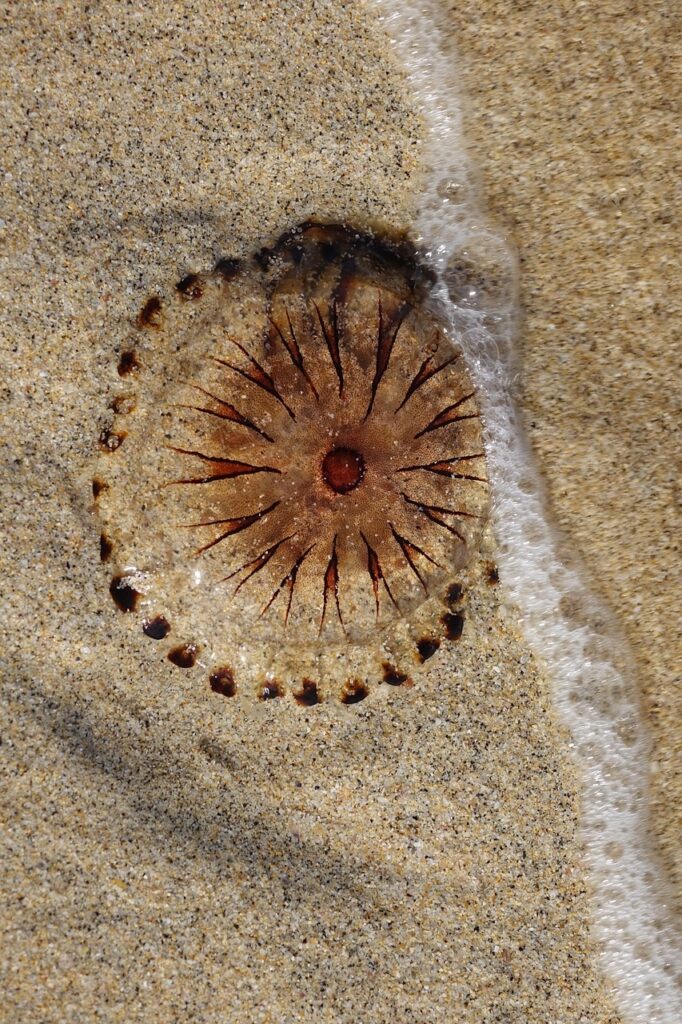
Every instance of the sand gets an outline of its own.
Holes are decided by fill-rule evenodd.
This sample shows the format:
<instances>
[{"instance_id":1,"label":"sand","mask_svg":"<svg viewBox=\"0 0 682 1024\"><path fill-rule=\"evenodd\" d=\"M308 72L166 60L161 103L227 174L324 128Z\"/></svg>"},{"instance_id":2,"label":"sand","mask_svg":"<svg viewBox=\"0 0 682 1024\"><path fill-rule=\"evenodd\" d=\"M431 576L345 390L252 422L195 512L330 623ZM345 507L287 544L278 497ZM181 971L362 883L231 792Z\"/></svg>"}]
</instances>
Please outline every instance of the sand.
<instances>
[{"instance_id":1,"label":"sand","mask_svg":"<svg viewBox=\"0 0 682 1024\"><path fill-rule=\"evenodd\" d=\"M241 711L211 692L199 667L183 673L162 661L143 636L127 631L109 597L91 496L92 466L120 351L145 298L225 256L240 256L308 215L396 225L407 223L418 191L421 124L375 22L355 4L216 6L193 1L172 17L163 6L15 4L7 15L3 75L4 253L2 338L7 369L2 419L5 537L3 577L4 776L3 793L3 1013L8 1021L470 1021L615 1023L618 1019L589 934L589 905L577 829L578 794L566 738L551 709L549 683L523 641L500 587L490 583L486 557L472 569L462 640L440 651L424 680L349 709L329 702L307 711L283 700ZM575 477L567 478L561 442L571 425L547 399L541 317L573 316L538 254L533 265L519 232L524 268L528 415L538 413L533 434L554 486L557 512L578 539L597 579L608 581L609 558L586 543L607 515L603 478L592 491L594 527L573 516ZM539 182L511 189L502 153L479 142L495 210L546 243ZM452 23L474 65L475 50L504 32L499 7L487 6L469 23L462 7ZM566 387L585 392L583 365L566 374ZM520 68L514 81L534 94L534 76ZM606 347L595 354L605 374L612 365ZM566 200L566 225L573 226L575 208Z\"/></svg>"},{"instance_id":2,"label":"sand","mask_svg":"<svg viewBox=\"0 0 682 1024\"><path fill-rule=\"evenodd\" d=\"M667 4L479 4L465 1L451 8L452 35L461 55L470 102L465 126L483 174L484 192L492 212L520 255L524 403L526 429L544 472L553 512L573 553L583 560L585 575L613 609L634 651L654 742L652 776L654 823L666 863L682 900L682 642L678 619L682 595L679 572L680 504L680 303L676 254L680 227L675 189L680 177L674 98L680 91L679 71L670 57L670 41L679 29L680 15Z\"/></svg>"}]
</instances>

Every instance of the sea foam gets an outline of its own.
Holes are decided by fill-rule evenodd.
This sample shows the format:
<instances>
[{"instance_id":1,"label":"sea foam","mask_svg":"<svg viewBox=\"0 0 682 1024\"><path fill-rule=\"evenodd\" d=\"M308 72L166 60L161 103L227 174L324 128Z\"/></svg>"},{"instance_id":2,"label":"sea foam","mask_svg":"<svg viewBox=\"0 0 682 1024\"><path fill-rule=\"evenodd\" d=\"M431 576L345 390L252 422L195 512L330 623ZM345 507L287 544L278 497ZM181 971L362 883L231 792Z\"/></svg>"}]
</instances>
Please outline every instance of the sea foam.
<instances>
[{"instance_id":1,"label":"sea foam","mask_svg":"<svg viewBox=\"0 0 682 1024\"><path fill-rule=\"evenodd\" d=\"M682 1019L682 936L672 908L670 889L650 839L648 777L650 746L629 651L616 623L581 579L580 569L565 556L561 538L548 520L542 482L523 431L514 398L517 301L515 257L502 235L488 223L474 170L465 149L456 57L445 51L437 1L373 0L404 68L427 126L425 152L426 178L414 225L416 237L439 276L438 301L454 335L468 357L484 415L493 501L492 511L502 583L510 600L518 607L526 636L551 673L555 706L569 730L582 784L582 828L592 892L594 931L619 1010L627 1024L678 1024Z\"/></svg>"}]
</instances>

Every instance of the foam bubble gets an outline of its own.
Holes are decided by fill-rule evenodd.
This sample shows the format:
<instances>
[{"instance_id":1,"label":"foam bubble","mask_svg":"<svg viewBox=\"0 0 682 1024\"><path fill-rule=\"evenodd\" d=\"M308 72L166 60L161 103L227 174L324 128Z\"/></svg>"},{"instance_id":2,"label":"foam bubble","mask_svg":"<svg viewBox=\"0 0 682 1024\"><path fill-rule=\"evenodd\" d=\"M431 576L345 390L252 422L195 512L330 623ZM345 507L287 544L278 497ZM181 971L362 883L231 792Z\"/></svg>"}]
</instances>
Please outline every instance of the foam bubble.
<instances>
[{"instance_id":1,"label":"foam bubble","mask_svg":"<svg viewBox=\"0 0 682 1024\"><path fill-rule=\"evenodd\" d=\"M504 238L486 220L477 180L464 146L456 60L444 47L438 17L439 5L431 1L375 0L381 19L406 70L427 126L426 181L413 228L440 278L438 300L476 379L486 426L488 459L501 577L509 596L518 605L527 639L550 668L555 705L571 733L573 751L582 773L582 828L592 886L594 929L623 1019L634 1024L674 1024L682 1019L682 936L672 908L671 891L650 839L647 777L650 748L630 653L615 621L582 581L579 569L562 551L562 540L548 521L542 483L524 434L514 399L515 366L514 343L517 317L516 260Z\"/></svg>"}]
</instances>

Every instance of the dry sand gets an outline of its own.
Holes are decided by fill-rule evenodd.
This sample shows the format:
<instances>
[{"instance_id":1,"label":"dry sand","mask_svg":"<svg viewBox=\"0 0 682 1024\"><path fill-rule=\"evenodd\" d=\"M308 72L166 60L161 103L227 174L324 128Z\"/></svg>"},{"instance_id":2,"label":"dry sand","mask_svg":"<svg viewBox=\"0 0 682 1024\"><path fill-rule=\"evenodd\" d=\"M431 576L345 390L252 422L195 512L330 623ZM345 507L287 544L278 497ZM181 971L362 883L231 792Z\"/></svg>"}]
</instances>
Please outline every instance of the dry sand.
<instances>
[{"instance_id":1,"label":"dry sand","mask_svg":"<svg viewBox=\"0 0 682 1024\"><path fill-rule=\"evenodd\" d=\"M9 543L3 550L4 687L4 1014L7 1021L433 1022L617 1022L589 937L589 915L577 833L577 786L549 700L549 684L526 649L498 589L475 568L464 635L412 690L390 690L352 709L329 703L307 711L281 700L246 715L210 692L200 669L183 673L161 662L144 637L130 636L109 598L90 497L94 450L122 346L143 298L225 255L240 255L307 215L405 224L419 186L419 122L374 22L352 4L215 6L194 1L172 17L164 5L15 4L6 14L2 139L6 268L2 278L5 363L3 506ZM580 320L519 239L526 267L528 402L552 478L558 510L590 556L593 533L571 510L590 484L596 525L613 513L603 501L605 472L595 486L586 461L606 424L584 417L579 439L562 406L545 404L542 318ZM535 231L534 258L546 244L540 183L510 188L502 155L480 143L496 209ZM482 7L475 35L461 8L453 20L467 56L502 32L499 7ZM582 479L563 476L565 432L571 430ZM589 353L607 376L614 363L606 342ZM565 375L567 388L585 391L583 366ZM610 581L605 551L597 549L593 569ZM515 69L517 88L535 91L533 76ZM509 124L494 125L498 144L514 122L504 81ZM575 229L575 205L566 200L565 230ZM526 26L523 52L540 58ZM553 335L573 351L568 328ZM646 529L660 527L654 504ZM660 611L660 583L650 584Z\"/></svg>"}]
</instances>

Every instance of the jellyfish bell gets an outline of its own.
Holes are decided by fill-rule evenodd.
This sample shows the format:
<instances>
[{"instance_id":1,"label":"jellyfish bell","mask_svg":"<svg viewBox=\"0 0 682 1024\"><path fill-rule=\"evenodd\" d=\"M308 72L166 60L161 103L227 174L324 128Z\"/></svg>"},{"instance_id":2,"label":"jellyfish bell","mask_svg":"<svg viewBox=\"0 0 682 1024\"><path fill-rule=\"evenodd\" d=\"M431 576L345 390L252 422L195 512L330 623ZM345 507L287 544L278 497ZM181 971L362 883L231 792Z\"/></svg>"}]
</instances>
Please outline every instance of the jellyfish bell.
<instances>
[{"instance_id":1,"label":"jellyfish bell","mask_svg":"<svg viewBox=\"0 0 682 1024\"><path fill-rule=\"evenodd\" d=\"M106 429L124 438L119 447L102 449L95 477L106 482L97 500L115 572L133 566L143 581L135 608L145 621L161 615L170 625L168 646L191 645L210 674L217 665L235 680L224 692L264 699L277 692L306 707L333 697L347 703L359 702L375 685L407 683L448 634L442 624L444 595L477 546L487 508L487 482L477 399L460 351L451 342L427 303L432 278L406 240L381 238L338 225L305 224L247 261L222 260L212 273L187 275L166 299L147 300L137 321L135 343L125 347L136 368L133 400L114 404L114 420Z\"/></svg>"}]
</instances>

